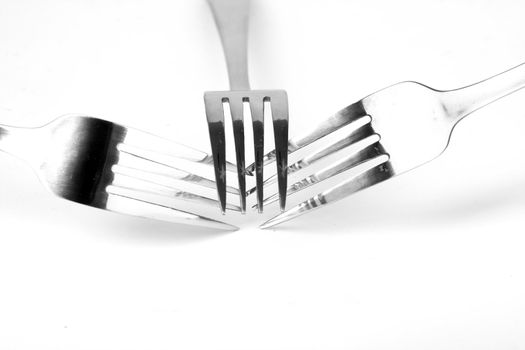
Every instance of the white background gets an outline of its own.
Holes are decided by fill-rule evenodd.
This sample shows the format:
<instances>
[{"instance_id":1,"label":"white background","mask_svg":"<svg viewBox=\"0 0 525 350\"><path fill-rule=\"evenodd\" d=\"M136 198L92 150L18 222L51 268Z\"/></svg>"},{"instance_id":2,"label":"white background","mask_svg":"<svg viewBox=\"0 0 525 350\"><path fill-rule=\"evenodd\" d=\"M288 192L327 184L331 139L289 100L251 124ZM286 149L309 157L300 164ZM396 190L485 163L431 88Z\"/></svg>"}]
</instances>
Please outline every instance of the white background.
<instances>
[{"instance_id":1,"label":"white background","mask_svg":"<svg viewBox=\"0 0 525 350\"><path fill-rule=\"evenodd\" d=\"M276 211L240 219L231 214L242 229L232 233L219 233L123 216L80 206L48 196L28 166L3 153L0 157L0 349L525 349L525 140L525 91L521 91L476 113L459 124L446 154L426 166L272 230L260 231L256 226ZM184 1L0 0L0 122L13 125L39 125L66 113L79 113L101 117L168 137L208 151L209 146L201 92L227 88L225 65L213 21L204 0ZM403 80L415 80L439 89L455 88L480 80L525 61L525 4L518 0L479 1L457 0L334 0L272 1L253 0L250 45L252 87L288 89L293 135L371 92Z\"/></svg>"}]
</instances>

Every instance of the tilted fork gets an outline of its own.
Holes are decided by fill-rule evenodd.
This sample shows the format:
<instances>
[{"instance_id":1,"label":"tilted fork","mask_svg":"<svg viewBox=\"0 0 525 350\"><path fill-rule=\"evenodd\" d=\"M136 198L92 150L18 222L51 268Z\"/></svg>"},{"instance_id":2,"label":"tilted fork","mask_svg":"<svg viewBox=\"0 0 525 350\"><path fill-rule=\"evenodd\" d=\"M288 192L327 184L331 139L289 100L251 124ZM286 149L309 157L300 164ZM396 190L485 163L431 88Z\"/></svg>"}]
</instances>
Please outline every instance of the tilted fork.
<instances>
[{"instance_id":1,"label":"tilted fork","mask_svg":"<svg viewBox=\"0 0 525 350\"><path fill-rule=\"evenodd\" d=\"M179 189L186 184L215 190L215 182L203 176L183 170L189 165L210 167L209 157L204 153L171 141L140 131L99 119L89 117L71 116L60 118L40 128L19 128L7 126L0 126L0 150L18 157L28 162L36 171L43 184L54 194L68 200L94 207L122 213L178 223L196 225L218 229L235 230L234 226L180 209L191 203L197 205L216 205L217 201L202 195ZM237 189L229 188L229 191L236 193ZM177 201L183 199L184 205Z\"/></svg>"},{"instance_id":2,"label":"tilted fork","mask_svg":"<svg viewBox=\"0 0 525 350\"><path fill-rule=\"evenodd\" d=\"M249 103L253 126L255 159L254 168L256 177L258 208L261 213L263 206L263 167L264 145L264 103L269 101L273 121L275 150L275 158L277 162L277 175L280 197L280 206L283 211L285 207L287 180L288 101L286 92L282 90L250 90L247 60L247 44L249 9L250 0L208 0L219 32L226 60L231 91L225 91L205 92L204 96L206 113L209 127L210 138L215 166L218 195L222 211L225 210L226 198L225 183L226 185L225 157L224 104L229 103L233 125L241 211L244 212L246 207L246 184L243 105L245 101Z\"/></svg>"},{"instance_id":3,"label":"tilted fork","mask_svg":"<svg viewBox=\"0 0 525 350\"><path fill-rule=\"evenodd\" d=\"M289 142L289 152L294 152L328 135L345 126L361 122L359 127L337 141L312 153L288 167L289 173L303 169L325 157L350 146L355 147L354 152L338 162L308 176L290 186L287 191L288 196L312 185L349 170L358 171L352 177L324 191L264 223L261 227L267 228L292 219L313 209L321 207L412 169L432 160L441 154L447 148L453 128L460 120L471 113L507 95L525 87L525 63L500 74L475 84L458 89L445 91L436 90L416 82L402 82L379 91L343 109L320 124L309 133L301 137L292 138ZM270 153L264 158L269 162L274 156ZM270 196L267 201L272 201L275 196Z\"/></svg>"}]
</instances>

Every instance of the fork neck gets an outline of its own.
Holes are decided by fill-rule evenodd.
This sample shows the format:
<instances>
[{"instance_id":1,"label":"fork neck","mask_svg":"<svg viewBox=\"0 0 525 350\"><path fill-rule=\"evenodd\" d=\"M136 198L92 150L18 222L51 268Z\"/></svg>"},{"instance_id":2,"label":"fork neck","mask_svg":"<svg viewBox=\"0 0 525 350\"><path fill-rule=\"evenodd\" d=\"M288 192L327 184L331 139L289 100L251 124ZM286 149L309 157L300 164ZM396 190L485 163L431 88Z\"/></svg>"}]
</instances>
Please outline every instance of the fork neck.
<instances>
[{"instance_id":1,"label":"fork neck","mask_svg":"<svg viewBox=\"0 0 525 350\"><path fill-rule=\"evenodd\" d=\"M247 49L248 28L250 0L208 0L221 40L227 65L230 87L231 90L250 90L248 70Z\"/></svg>"},{"instance_id":2,"label":"fork neck","mask_svg":"<svg viewBox=\"0 0 525 350\"><path fill-rule=\"evenodd\" d=\"M458 89L443 92L442 99L443 104L447 111L456 122L477 110L497 100L521 89L525 87L525 62L517 66L499 74L474 84Z\"/></svg>"}]
</instances>

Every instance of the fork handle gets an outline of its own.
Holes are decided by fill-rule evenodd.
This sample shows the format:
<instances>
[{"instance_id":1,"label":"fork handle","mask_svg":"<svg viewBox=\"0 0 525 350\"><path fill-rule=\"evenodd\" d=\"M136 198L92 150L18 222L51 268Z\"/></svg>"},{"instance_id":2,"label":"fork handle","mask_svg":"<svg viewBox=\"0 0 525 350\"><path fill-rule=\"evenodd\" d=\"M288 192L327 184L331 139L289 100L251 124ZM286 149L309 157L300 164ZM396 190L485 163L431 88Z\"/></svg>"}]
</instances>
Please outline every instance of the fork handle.
<instances>
[{"instance_id":1,"label":"fork handle","mask_svg":"<svg viewBox=\"0 0 525 350\"><path fill-rule=\"evenodd\" d=\"M525 62L517 66L499 74L469 86L454 90L444 91L442 98L443 104L450 113L456 122L475 111L497 100L521 89L525 87Z\"/></svg>"},{"instance_id":2,"label":"fork handle","mask_svg":"<svg viewBox=\"0 0 525 350\"><path fill-rule=\"evenodd\" d=\"M207 0L212 11L214 18L221 40L226 60L228 72L230 88L232 90L250 90L247 59L247 43L249 15L250 0Z\"/></svg>"}]
</instances>

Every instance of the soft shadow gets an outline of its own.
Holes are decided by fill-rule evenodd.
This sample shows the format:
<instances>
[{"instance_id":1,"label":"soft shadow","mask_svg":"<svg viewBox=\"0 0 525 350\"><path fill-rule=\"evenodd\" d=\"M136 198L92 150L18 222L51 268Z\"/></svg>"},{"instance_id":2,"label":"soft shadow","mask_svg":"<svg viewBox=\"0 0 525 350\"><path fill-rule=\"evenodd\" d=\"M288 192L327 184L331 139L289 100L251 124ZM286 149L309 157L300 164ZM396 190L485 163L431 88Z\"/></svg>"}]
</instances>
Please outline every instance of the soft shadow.
<instances>
[{"instance_id":1,"label":"soft shadow","mask_svg":"<svg viewBox=\"0 0 525 350\"><path fill-rule=\"evenodd\" d=\"M18 192L11 205L7 205L2 208L2 215L7 215L12 219L23 221L30 219L32 223L41 223L40 227L45 230L71 231L72 234L79 233L105 241L117 240L125 243L163 245L170 244L193 244L224 236L233 232L218 230L196 226L185 225L161 221L125 215L80 205L57 198L44 191L39 195Z\"/></svg>"},{"instance_id":2,"label":"soft shadow","mask_svg":"<svg viewBox=\"0 0 525 350\"><path fill-rule=\"evenodd\" d=\"M270 229L268 231L326 234L335 233L340 234L393 229L423 229L452 226L488 215L494 215L502 211L511 211L516 208L523 208L525 204L525 179L519 179L514 181L495 181L491 187L479 188L475 191L471 190L452 192L444 192L437 196L432 197L424 196L416 188L410 189L409 193L400 191L395 183L386 183L378 185L332 205L304 215L291 221Z\"/></svg>"},{"instance_id":3,"label":"soft shadow","mask_svg":"<svg viewBox=\"0 0 525 350\"><path fill-rule=\"evenodd\" d=\"M107 219L92 229L103 228L104 234L96 234L102 239L115 239L142 244L159 244L163 245L170 244L191 244L206 241L224 236L234 231L224 231L196 226L178 224L117 214L111 213L107 213Z\"/></svg>"}]
</instances>

